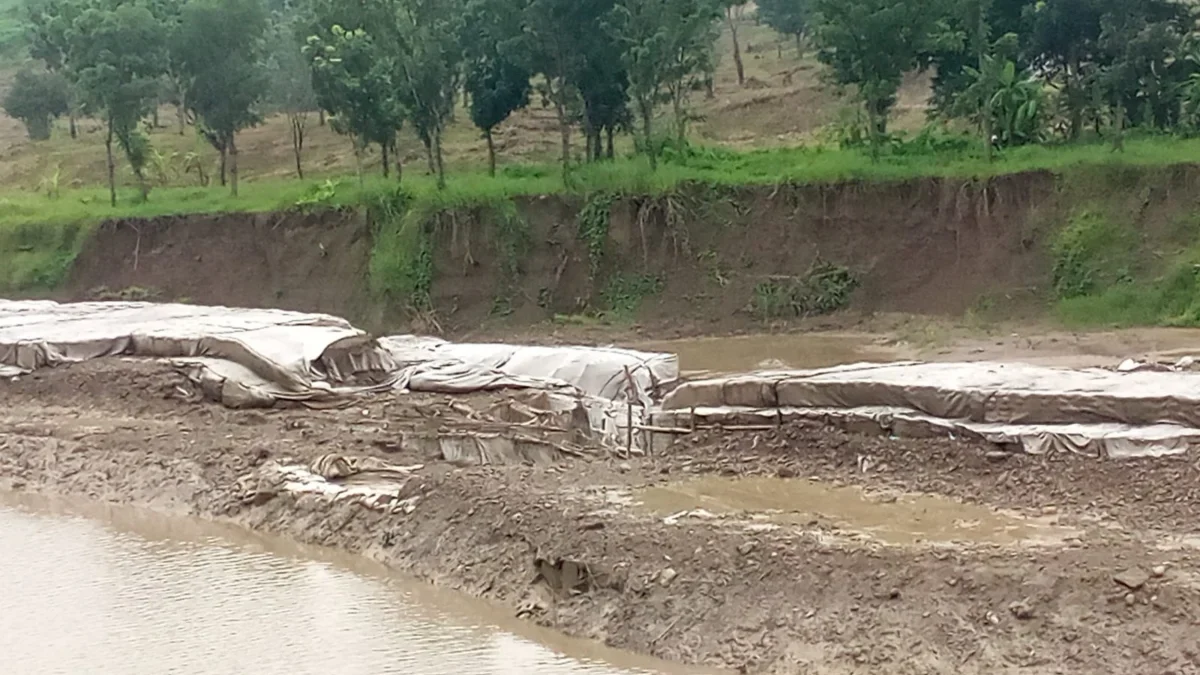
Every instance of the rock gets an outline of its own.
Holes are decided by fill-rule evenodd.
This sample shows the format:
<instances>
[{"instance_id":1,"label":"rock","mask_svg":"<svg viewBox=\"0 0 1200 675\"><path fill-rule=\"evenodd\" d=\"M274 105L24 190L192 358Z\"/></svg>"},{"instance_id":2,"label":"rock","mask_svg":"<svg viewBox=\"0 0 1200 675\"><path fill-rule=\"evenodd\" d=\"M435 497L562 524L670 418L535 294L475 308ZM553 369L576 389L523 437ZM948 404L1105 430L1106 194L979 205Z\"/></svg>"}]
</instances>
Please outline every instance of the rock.
<instances>
[{"instance_id":1,"label":"rock","mask_svg":"<svg viewBox=\"0 0 1200 675\"><path fill-rule=\"evenodd\" d=\"M632 470L631 464L627 462L623 462L618 465L618 470L622 472L622 473L626 473Z\"/></svg>"},{"instance_id":2,"label":"rock","mask_svg":"<svg viewBox=\"0 0 1200 675\"><path fill-rule=\"evenodd\" d=\"M738 552L742 555L747 555L753 551L756 545L755 542L750 541L742 544L737 547Z\"/></svg>"},{"instance_id":3,"label":"rock","mask_svg":"<svg viewBox=\"0 0 1200 675\"><path fill-rule=\"evenodd\" d=\"M1003 462L1010 458L1011 453L997 450L985 453L985 457L988 461L995 462Z\"/></svg>"},{"instance_id":4,"label":"rock","mask_svg":"<svg viewBox=\"0 0 1200 675\"><path fill-rule=\"evenodd\" d=\"M1141 569L1136 568L1132 568L1113 576L1113 580L1118 584L1127 588L1132 591L1136 591L1143 587L1149 579L1149 575Z\"/></svg>"},{"instance_id":5,"label":"rock","mask_svg":"<svg viewBox=\"0 0 1200 675\"><path fill-rule=\"evenodd\" d=\"M1026 600L1016 601L1010 604L1008 608L1015 618L1022 620L1028 620L1034 617L1034 610L1029 600L1025 599Z\"/></svg>"},{"instance_id":6,"label":"rock","mask_svg":"<svg viewBox=\"0 0 1200 675\"><path fill-rule=\"evenodd\" d=\"M672 568L664 568L659 574L659 582L663 587L670 585L679 574Z\"/></svg>"},{"instance_id":7,"label":"rock","mask_svg":"<svg viewBox=\"0 0 1200 675\"><path fill-rule=\"evenodd\" d=\"M1154 567L1151 571L1152 576L1156 578L1160 578L1164 576L1166 572L1166 567L1163 565L1159 565Z\"/></svg>"},{"instance_id":8,"label":"rock","mask_svg":"<svg viewBox=\"0 0 1200 675\"><path fill-rule=\"evenodd\" d=\"M1132 593L1127 593L1124 598L1126 605L1131 606L1136 603L1136 596Z\"/></svg>"},{"instance_id":9,"label":"rock","mask_svg":"<svg viewBox=\"0 0 1200 675\"><path fill-rule=\"evenodd\" d=\"M782 467L777 470L777 477L783 479L787 479L794 478L798 475L795 470L789 467Z\"/></svg>"}]
</instances>

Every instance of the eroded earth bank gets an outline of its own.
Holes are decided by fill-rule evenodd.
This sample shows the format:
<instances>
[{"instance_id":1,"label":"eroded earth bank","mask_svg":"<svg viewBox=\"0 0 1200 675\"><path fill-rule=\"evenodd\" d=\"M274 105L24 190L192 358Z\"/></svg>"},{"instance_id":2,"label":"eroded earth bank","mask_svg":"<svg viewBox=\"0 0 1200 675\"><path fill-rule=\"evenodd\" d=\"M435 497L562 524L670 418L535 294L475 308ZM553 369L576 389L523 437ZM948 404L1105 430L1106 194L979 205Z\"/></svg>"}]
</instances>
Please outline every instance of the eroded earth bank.
<instances>
[{"instance_id":1,"label":"eroded earth bank","mask_svg":"<svg viewBox=\"0 0 1200 675\"><path fill-rule=\"evenodd\" d=\"M395 430L419 420L445 426L474 423L463 399L424 394L364 398L336 409L233 410L196 399L169 365L143 360L103 359L34 372L0 384L0 489L76 495L225 521L365 554L408 574L494 601L529 620L609 644L674 660L769 673L1187 673L1200 668L1196 634L1200 603L1195 530L1200 473L1193 456L1113 461L1057 453L1041 457L997 452L995 446L944 439L901 440L805 424L763 430L698 432L646 457L596 456L481 466L452 463L395 441ZM413 468L403 508L376 510L246 483L243 477L274 461L310 462L331 453Z\"/></svg>"}]
</instances>

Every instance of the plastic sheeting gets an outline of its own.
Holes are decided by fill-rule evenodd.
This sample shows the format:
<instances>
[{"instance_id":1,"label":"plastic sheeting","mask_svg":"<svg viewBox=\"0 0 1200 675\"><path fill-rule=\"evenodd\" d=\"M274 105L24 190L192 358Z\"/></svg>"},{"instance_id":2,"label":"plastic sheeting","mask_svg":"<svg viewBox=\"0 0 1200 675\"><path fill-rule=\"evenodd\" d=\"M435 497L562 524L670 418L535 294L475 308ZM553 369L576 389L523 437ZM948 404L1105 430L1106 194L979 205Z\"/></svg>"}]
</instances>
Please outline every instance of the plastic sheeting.
<instances>
[{"instance_id":1,"label":"plastic sheeting","mask_svg":"<svg viewBox=\"0 0 1200 675\"><path fill-rule=\"evenodd\" d=\"M904 436L951 434L979 438L1004 445L1016 444L1031 454L1059 450L1116 457L1153 456L1183 453L1200 440L1200 373L1145 371L1121 372L1099 369L1078 370L1008 363L909 363L858 365L817 370L766 372L703 380L683 384L664 399L662 412L653 417L655 425L687 429L698 421L722 425L775 423L790 417L818 418L846 425L869 423L879 430Z\"/></svg>"},{"instance_id":2,"label":"plastic sheeting","mask_svg":"<svg viewBox=\"0 0 1200 675\"><path fill-rule=\"evenodd\" d=\"M498 344L455 344L434 338L401 336L373 339L342 319L326 315L274 310L131 302L96 302L63 304L46 301L0 301L0 376L15 376L39 368L109 356L169 357L206 396L232 407L268 407L279 401L322 401L390 390L402 390L451 394L507 389L544 390L549 412L584 410L592 430L612 444L626 443L629 420L641 425L646 409L660 389L678 381L678 362L674 355L588 347L533 347Z\"/></svg>"},{"instance_id":3,"label":"plastic sheeting","mask_svg":"<svg viewBox=\"0 0 1200 675\"><path fill-rule=\"evenodd\" d=\"M575 388L587 395L617 401L632 399L644 406L659 398L663 387L674 384L679 378L678 357L672 354L649 353L617 348L524 346L503 344L487 344L453 343L435 338L408 335L381 338L380 343L398 365L419 364L425 367L441 362L447 363L447 381L457 386L484 387L494 384L494 380L458 384L461 377L454 369L476 375L488 373L502 381L504 376L533 380L539 383L558 382Z\"/></svg>"}]
</instances>

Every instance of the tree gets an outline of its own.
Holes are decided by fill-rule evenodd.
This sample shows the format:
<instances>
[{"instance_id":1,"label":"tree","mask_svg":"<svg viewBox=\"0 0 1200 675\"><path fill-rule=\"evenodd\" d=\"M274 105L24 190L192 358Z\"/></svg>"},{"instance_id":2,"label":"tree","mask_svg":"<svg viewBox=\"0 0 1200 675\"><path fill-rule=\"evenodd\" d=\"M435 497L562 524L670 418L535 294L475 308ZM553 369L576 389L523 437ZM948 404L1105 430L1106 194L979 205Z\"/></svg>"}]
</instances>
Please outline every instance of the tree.
<instances>
[{"instance_id":1,"label":"tree","mask_svg":"<svg viewBox=\"0 0 1200 675\"><path fill-rule=\"evenodd\" d=\"M461 0L402 0L397 7L401 52L397 61L397 93L419 135L429 141L439 188L445 188L445 172L442 147L444 130L452 114L461 79L463 57L462 34L466 9Z\"/></svg>"},{"instance_id":2,"label":"tree","mask_svg":"<svg viewBox=\"0 0 1200 675\"><path fill-rule=\"evenodd\" d=\"M194 0L183 7L176 41L181 69L188 81L187 102L202 127L219 141L228 154L231 195L237 196L239 175L236 136L239 131L259 123L261 118L256 109L268 85L261 58L268 15L258 0Z\"/></svg>"},{"instance_id":3,"label":"tree","mask_svg":"<svg viewBox=\"0 0 1200 675\"><path fill-rule=\"evenodd\" d=\"M179 49L183 46L179 40L183 10L187 0L148 0L148 6L159 21L163 24L168 43L167 59L164 64L165 96L176 108L178 134L184 135L188 121L189 106L187 100L188 91L190 87L189 75L181 62L184 56ZM224 186L224 171L222 171L222 183Z\"/></svg>"},{"instance_id":4,"label":"tree","mask_svg":"<svg viewBox=\"0 0 1200 675\"><path fill-rule=\"evenodd\" d=\"M811 5L813 0L757 0L758 16L765 24L781 34L795 37L798 57L802 57L804 50L803 46L805 33L808 29L812 10Z\"/></svg>"},{"instance_id":5,"label":"tree","mask_svg":"<svg viewBox=\"0 0 1200 675\"><path fill-rule=\"evenodd\" d=\"M7 114L23 123L31 140L45 140L50 138L52 121L67 113L69 109L68 84L62 74L44 71L21 70L17 74L11 88L4 98L2 106Z\"/></svg>"},{"instance_id":6,"label":"tree","mask_svg":"<svg viewBox=\"0 0 1200 675\"><path fill-rule=\"evenodd\" d=\"M598 28L589 32L579 46L583 59L580 67L574 76L582 103L581 119L584 132L586 149L585 155L588 160L598 160L606 155L612 156L613 135L616 129L625 125L629 117L628 75L621 58L622 52L619 40L602 28L614 9L614 5L596 4L593 9L604 13L587 19ZM602 136L607 133L607 152L602 145Z\"/></svg>"},{"instance_id":7,"label":"tree","mask_svg":"<svg viewBox=\"0 0 1200 675\"><path fill-rule=\"evenodd\" d=\"M739 39L737 29L737 12L744 4L743 0L722 0L721 4L731 37L736 72L739 86L743 86L745 82L745 74Z\"/></svg>"},{"instance_id":8,"label":"tree","mask_svg":"<svg viewBox=\"0 0 1200 675\"><path fill-rule=\"evenodd\" d=\"M584 54L579 48L584 33L598 30L597 17L605 16L605 11L598 11L613 6L612 0L516 0L520 3L522 24L529 46L530 70L542 76L537 86L543 100L554 108L560 131L562 168L564 180L569 182L571 161L571 128L572 112L579 104L578 75L586 64Z\"/></svg>"},{"instance_id":9,"label":"tree","mask_svg":"<svg viewBox=\"0 0 1200 675\"><path fill-rule=\"evenodd\" d=\"M137 127L154 100L166 52L162 26L146 8L134 5L120 5L112 9L91 8L84 11L73 21L68 40L69 47L66 60L71 79L82 96L85 112L102 117L106 128L105 143L111 204L116 205L115 164L112 149L114 138L123 150L139 182L143 199L148 196L149 188L144 173L150 143Z\"/></svg>"},{"instance_id":10,"label":"tree","mask_svg":"<svg viewBox=\"0 0 1200 675\"><path fill-rule=\"evenodd\" d=\"M405 112L396 97L397 88L393 83L393 61L361 27L349 30L334 22L325 36L310 34L303 49L312 64L314 89L319 105L333 116L330 123L335 132L351 137L361 181L362 172L361 161L362 153L372 144L380 145L383 157L383 175L389 174L389 152L395 148L396 136L405 119Z\"/></svg>"},{"instance_id":11,"label":"tree","mask_svg":"<svg viewBox=\"0 0 1200 675\"><path fill-rule=\"evenodd\" d=\"M296 26L277 17L269 34L265 67L268 83L267 100L273 110L284 114L288 120L296 171L299 179L304 178L302 158L309 114L318 107L312 81L312 72L309 64L302 53L297 37Z\"/></svg>"},{"instance_id":12,"label":"tree","mask_svg":"<svg viewBox=\"0 0 1200 675\"><path fill-rule=\"evenodd\" d=\"M711 68L712 44L716 37L716 26L720 19L720 5L706 0L626 0L615 13L614 29L622 39L624 64L628 73L630 94L635 103L641 124L643 150L648 153L652 168L657 168L657 154L652 127L656 103L671 100L675 117L677 140L682 143L686 129L686 115L683 106L693 78L704 74Z\"/></svg>"},{"instance_id":13,"label":"tree","mask_svg":"<svg viewBox=\"0 0 1200 675\"><path fill-rule=\"evenodd\" d=\"M873 152L877 152L880 140L886 134L888 117L904 74L918 67L927 54L946 48L951 34L944 22L946 14L936 2L914 2L910 0L814 0L816 15L814 38L818 48L818 58L830 67L830 77L839 85L854 85L865 107Z\"/></svg>"},{"instance_id":14,"label":"tree","mask_svg":"<svg viewBox=\"0 0 1200 675\"><path fill-rule=\"evenodd\" d=\"M85 5L75 0L30 0L23 10L30 56L43 62L50 73L66 74L69 65L70 47L69 42L73 23L83 10ZM69 100L69 114L70 134L73 139L77 137L75 118L75 103ZM68 91L69 99L72 92Z\"/></svg>"},{"instance_id":15,"label":"tree","mask_svg":"<svg viewBox=\"0 0 1200 675\"><path fill-rule=\"evenodd\" d=\"M467 24L471 28L463 34L466 58L464 89L472 122L480 129L487 144L489 156L489 174L495 176L496 156L493 130L515 111L529 104L531 88L531 74L524 64L528 62L527 47L523 42L519 25L512 25L511 20L514 16L508 4L502 0L475 0L470 6Z\"/></svg>"}]
</instances>

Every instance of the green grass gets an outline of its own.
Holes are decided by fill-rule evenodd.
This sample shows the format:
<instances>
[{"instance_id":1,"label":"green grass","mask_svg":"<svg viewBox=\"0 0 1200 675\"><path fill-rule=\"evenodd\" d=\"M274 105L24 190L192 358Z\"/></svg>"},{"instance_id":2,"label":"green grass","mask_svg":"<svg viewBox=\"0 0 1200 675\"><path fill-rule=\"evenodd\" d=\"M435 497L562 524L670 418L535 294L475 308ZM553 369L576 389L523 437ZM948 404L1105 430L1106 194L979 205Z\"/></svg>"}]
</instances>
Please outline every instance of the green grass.
<instances>
[{"instance_id":1,"label":"green grass","mask_svg":"<svg viewBox=\"0 0 1200 675\"><path fill-rule=\"evenodd\" d=\"M0 192L0 292L53 287L61 282L92 225L107 219L226 212L257 212L348 207L371 209L377 229L369 276L374 291L393 302L420 308L427 304L432 271L431 228L438 214L449 210L510 207L513 198L565 194L580 197L623 194L662 195L690 183L722 187L903 180L927 177L979 178L1035 170L1049 170L1072 177L1065 183L1083 185L1101 195L1117 191L1111 182L1144 173L1144 168L1189 163L1200 157L1200 140L1147 138L1128 141L1125 152L1115 153L1104 144L1012 149L990 163L961 141L953 150L939 150L913 142L896 146L876 162L863 151L817 147L740 152L695 147L667 158L655 172L639 157L577 167L565 183L557 164L507 166L494 178L476 170L450 174L446 188L439 191L431 177L408 172L399 191L397 182L377 176L309 180L269 180L244 182L238 198L219 186L155 188L147 202L137 203L134 188L122 187L118 207L110 207L106 188L63 189L56 199L36 192ZM1139 246L1129 233L1096 214L1112 212L1101 203L1093 212L1080 212L1053 244L1060 315L1070 323L1107 322L1127 323L1200 322L1200 304L1193 306L1195 278L1164 265L1168 277L1157 281L1123 256ZM1200 262L1200 249L1178 265Z\"/></svg>"},{"instance_id":2,"label":"green grass","mask_svg":"<svg viewBox=\"0 0 1200 675\"><path fill-rule=\"evenodd\" d=\"M573 193L662 194L689 182L732 187L797 183L829 183L853 180L887 181L931 177L979 178L1033 170L1068 171L1075 167L1143 167L1190 163L1200 159L1200 140L1153 138L1128 141L1124 153L1114 153L1105 145L1017 148L989 163L973 152L931 152L891 155L874 162L865 152L821 147L776 149L741 153L732 151L702 148L663 164L653 173L642 158L629 158L575 168L569 187L563 183L560 168L552 164L510 166L493 178L480 171L451 173L445 190L438 190L430 176L407 174L403 186L417 205L436 210L480 204L513 197ZM234 199L222 187L157 188L146 203L134 203L135 190L123 188L117 208L109 207L106 188L64 189L57 200L33 192L0 192L0 228L26 224L92 223L111 218L146 217L192 213L275 211L294 208L327 181L280 180L243 183L240 197ZM361 183L352 175L333 180L333 194L319 203L329 206L352 206L367 203L372 196L392 192L396 184L373 175Z\"/></svg>"}]
</instances>

